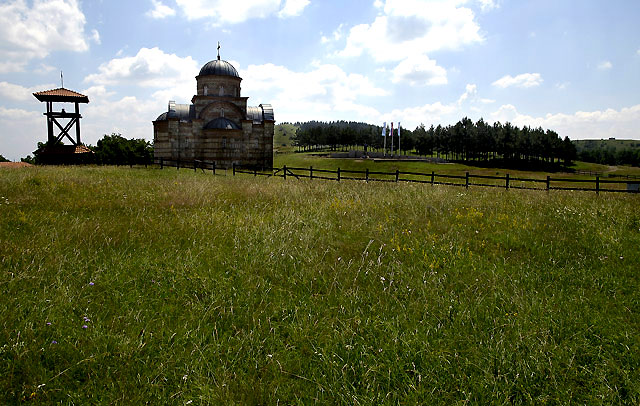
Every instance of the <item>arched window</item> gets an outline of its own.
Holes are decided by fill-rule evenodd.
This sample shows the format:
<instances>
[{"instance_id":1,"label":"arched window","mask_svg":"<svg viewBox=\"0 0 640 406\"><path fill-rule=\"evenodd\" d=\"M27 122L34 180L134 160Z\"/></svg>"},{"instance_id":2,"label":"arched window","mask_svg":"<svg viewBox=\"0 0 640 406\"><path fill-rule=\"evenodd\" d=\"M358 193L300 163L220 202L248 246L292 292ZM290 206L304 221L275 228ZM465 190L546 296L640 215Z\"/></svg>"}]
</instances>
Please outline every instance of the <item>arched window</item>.
<instances>
[{"instance_id":1,"label":"arched window","mask_svg":"<svg viewBox=\"0 0 640 406\"><path fill-rule=\"evenodd\" d=\"M221 85L219 89L219 96L224 96L224 87Z\"/></svg>"},{"instance_id":2,"label":"arched window","mask_svg":"<svg viewBox=\"0 0 640 406\"><path fill-rule=\"evenodd\" d=\"M205 96L208 95L208 85L204 85L204 87L203 92Z\"/></svg>"}]
</instances>

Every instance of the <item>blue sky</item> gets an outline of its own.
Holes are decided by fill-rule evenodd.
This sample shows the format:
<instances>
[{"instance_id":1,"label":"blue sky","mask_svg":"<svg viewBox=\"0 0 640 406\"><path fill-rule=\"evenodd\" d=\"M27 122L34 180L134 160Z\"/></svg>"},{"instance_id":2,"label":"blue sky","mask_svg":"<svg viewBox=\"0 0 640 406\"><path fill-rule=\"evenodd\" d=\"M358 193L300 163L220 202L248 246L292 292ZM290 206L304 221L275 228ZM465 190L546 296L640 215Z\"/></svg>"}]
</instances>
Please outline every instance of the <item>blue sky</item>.
<instances>
[{"instance_id":1,"label":"blue sky","mask_svg":"<svg viewBox=\"0 0 640 406\"><path fill-rule=\"evenodd\" d=\"M277 121L352 120L379 124L392 121L412 129L419 124L451 124L464 117L549 128L573 139L621 138L640 139L640 3L628 0L532 1L498 0L151 0L124 1L120 0L0 0L0 154L15 160L32 153L38 141L46 141L45 108L30 93L60 87L60 70L64 71L65 87L87 94L92 102L81 107L83 141L94 145L103 135L117 132L129 137L152 139L152 121L166 109L169 100L188 104L195 91L195 78L201 66L216 57L217 40L222 43L221 57L235 65L243 79L242 92L251 105L272 103Z\"/></svg>"}]
</instances>

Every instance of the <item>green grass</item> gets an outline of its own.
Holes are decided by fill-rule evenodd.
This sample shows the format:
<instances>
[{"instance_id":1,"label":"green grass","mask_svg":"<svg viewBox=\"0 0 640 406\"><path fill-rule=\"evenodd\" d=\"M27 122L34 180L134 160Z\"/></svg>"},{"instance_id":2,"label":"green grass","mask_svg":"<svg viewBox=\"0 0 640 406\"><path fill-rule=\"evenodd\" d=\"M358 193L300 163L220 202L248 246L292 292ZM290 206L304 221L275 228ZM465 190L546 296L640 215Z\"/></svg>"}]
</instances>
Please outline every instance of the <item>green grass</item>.
<instances>
[{"instance_id":1,"label":"green grass","mask_svg":"<svg viewBox=\"0 0 640 406\"><path fill-rule=\"evenodd\" d=\"M34 168L0 171L0 404L199 404L636 404L640 403L640 287L638 281L640 233L639 196L573 192L539 192L353 182L329 182L217 176L189 171L116 168Z\"/></svg>"},{"instance_id":2,"label":"green grass","mask_svg":"<svg viewBox=\"0 0 640 406\"><path fill-rule=\"evenodd\" d=\"M287 123L275 125L274 140L274 150L280 153L294 152L293 139L295 136L297 128L293 124Z\"/></svg>"}]
</instances>

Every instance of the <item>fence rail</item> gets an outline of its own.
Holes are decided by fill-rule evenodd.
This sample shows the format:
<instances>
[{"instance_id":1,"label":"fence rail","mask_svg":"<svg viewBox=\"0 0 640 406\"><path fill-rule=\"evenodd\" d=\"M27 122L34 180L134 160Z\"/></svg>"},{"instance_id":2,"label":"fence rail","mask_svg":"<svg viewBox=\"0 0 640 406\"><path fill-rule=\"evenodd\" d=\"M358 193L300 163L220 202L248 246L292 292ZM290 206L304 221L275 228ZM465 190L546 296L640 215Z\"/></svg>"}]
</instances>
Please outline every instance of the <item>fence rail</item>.
<instances>
[{"instance_id":1,"label":"fence rail","mask_svg":"<svg viewBox=\"0 0 640 406\"><path fill-rule=\"evenodd\" d=\"M640 180L620 180L602 179L599 175L593 179L553 178L548 176L544 179L512 177L509 173L503 176L475 175L467 172L463 175L439 174L433 171L429 173L396 171L390 172L363 170L347 170L339 168L335 170L310 167L306 168L298 167L289 167L285 165L281 168L267 167L248 167L233 164L231 169L233 177L239 174L267 177L280 177L284 179L291 177L298 179L315 179L335 181L350 180L369 182L400 182L463 187L490 187L494 188L526 190L564 190L597 192L640 193ZM228 169L217 167L215 162L211 162L195 160L179 160L157 159L156 162L161 168L170 167L207 171L211 171L214 175L222 171L226 174ZM591 183L594 187L588 187ZM603 185L609 185L606 189Z\"/></svg>"}]
</instances>

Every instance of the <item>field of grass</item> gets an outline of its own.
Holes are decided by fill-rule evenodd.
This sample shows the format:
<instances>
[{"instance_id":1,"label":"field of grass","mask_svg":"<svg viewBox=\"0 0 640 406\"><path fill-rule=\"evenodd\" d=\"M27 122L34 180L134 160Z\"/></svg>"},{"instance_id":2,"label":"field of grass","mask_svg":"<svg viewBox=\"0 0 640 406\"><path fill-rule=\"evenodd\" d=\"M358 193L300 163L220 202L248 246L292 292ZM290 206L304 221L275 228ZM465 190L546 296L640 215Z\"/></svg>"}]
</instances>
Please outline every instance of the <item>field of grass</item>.
<instances>
[{"instance_id":1,"label":"field of grass","mask_svg":"<svg viewBox=\"0 0 640 406\"><path fill-rule=\"evenodd\" d=\"M638 275L640 236L639 196L567 192L510 191L474 188L468 190L430 185L307 181L221 176L174 169L84 168L30 168L0 170L0 404L313 404L638 404L640 400L640 286Z\"/></svg>"},{"instance_id":2,"label":"field of grass","mask_svg":"<svg viewBox=\"0 0 640 406\"><path fill-rule=\"evenodd\" d=\"M625 149L635 149L640 148L640 141L634 140L628 140L606 139L608 140L600 139L601 140L596 139L594 140L577 140L572 142L576 145L578 153L587 150L597 149L617 151Z\"/></svg>"}]
</instances>

